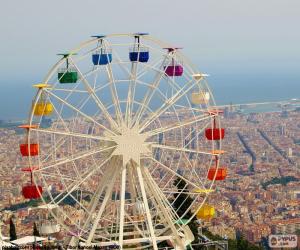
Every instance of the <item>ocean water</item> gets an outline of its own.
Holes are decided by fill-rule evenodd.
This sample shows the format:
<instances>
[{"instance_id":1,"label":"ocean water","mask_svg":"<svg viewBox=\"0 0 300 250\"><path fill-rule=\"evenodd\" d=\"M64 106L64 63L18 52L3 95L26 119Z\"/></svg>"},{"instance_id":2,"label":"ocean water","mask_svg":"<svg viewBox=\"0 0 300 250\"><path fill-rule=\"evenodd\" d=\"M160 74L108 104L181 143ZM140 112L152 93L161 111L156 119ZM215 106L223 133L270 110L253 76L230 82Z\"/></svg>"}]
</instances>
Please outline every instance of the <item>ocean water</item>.
<instances>
[{"instance_id":1,"label":"ocean water","mask_svg":"<svg viewBox=\"0 0 300 250\"><path fill-rule=\"evenodd\" d=\"M207 78L207 79L216 101L217 105L248 103L288 100L294 98L300 98L300 75L280 74L281 73L271 74L250 74L248 73L235 75L229 74L216 73ZM36 91L28 82L37 82L39 81L24 80L24 84L21 80L17 83L11 82L0 82L0 120L19 120L26 119L31 105L31 101Z\"/></svg>"}]
</instances>

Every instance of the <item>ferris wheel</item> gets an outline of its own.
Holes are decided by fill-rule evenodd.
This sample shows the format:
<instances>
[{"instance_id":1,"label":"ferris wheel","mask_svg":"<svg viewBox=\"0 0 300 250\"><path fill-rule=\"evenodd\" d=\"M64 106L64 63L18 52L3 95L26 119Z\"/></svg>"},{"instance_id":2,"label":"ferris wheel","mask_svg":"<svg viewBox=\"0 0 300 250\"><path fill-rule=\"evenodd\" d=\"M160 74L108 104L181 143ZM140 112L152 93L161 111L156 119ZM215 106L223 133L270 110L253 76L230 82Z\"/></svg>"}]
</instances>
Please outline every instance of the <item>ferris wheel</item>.
<instances>
[{"instance_id":1,"label":"ferris wheel","mask_svg":"<svg viewBox=\"0 0 300 250\"><path fill-rule=\"evenodd\" d=\"M213 216L214 210L207 202L207 196L214 190L214 181L226 179L226 168L218 165L222 154L221 145L225 132L220 123L220 115L206 81L206 75L198 71L181 52L180 48L160 41L143 32L135 34L119 34L94 36L69 53L62 54L60 59L49 72L42 83L34 85L37 91L32 103L28 124L22 126L26 131L25 142L19 146L27 165L23 170L30 173L30 183L25 185L22 190L25 198L34 199L41 198L47 206L56 206L55 217L73 247L79 244L86 246L96 245L105 246L117 245L122 249L158 249L159 243L166 242L175 249L183 249L195 239L188 225L196 215L200 220Z\"/></svg>"}]
</instances>

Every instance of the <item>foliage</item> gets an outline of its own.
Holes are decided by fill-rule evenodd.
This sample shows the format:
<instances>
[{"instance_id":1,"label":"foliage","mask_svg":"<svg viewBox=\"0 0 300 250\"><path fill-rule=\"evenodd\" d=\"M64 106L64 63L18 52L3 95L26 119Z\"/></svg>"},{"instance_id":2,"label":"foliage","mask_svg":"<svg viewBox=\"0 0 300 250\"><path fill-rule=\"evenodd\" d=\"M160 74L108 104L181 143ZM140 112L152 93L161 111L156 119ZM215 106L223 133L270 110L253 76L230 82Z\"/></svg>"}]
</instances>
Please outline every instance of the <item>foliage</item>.
<instances>
[{"instance_id":1,"label":"foliage","mask_svg":"<svg viewBox=\"0 0 300 250\"><path fill-rule=\"evenodd\" d=\"M254 167L254 165L252 163L249 167L249 171L253 173L255 172Z\"/></svg>"},{"instance_id":2,"label":"foliage","mask_svg":"<svg viewBox=\"0 0 300 250\"><path fill-rule=\"evenodd\" d=\"M35 236L39 237L40 235L39 231L38 231L36 223L34 221L33 228L33 236Z\"/></svg>"},{"instance_id":3,"label":"foliage","mask_svg":"<svg viewBox=\"0 0 300 250\"><path fill-rule=\"evenodd\" d=\"M228 241L228 249L233 250L261 250L263 249L249 242L241 236L236 240L230 239ZM202 231L203 234L207 237L213 241L217 241L224 240L221 236L212 234L210 231L204 228Z\"/></svg>"},{"instance_id":4,"label":"foliage","mask_svg":"<svg viewBox=\"0 0 300 250\"><path fill-rule=\"evenodd\" d=\"M174 202L173 207L174 205L174 210L176 211L178 216L181 217L183 216L183 219L189 219L192 215L191 211L189 210L184 216L184 214L189 208L193 201L191 197L187 194L188 191L186 182L180 178L179 177L174 181L173 185L177 187L177 191L179 192L174 194ZM195 239L194 243L196 242L198 234L198 226L196 222L196 217L195 219L194 217L188 225L190 229L194 235ZM158 243L158 248L166 247L170 247L165 241Z\"/></svg>"},{"instance_id":5,"label":"foliage","mask_svg":"<svg viewBox=\"0 0 300 250\"><path fill-rule=\"evenodd\" d=\"M298 179L293 176L286 176L282 177L277 177L273 178L269 181L265 182L261 184L264 189L266 189L268 185L280 184L285 186L286 185L290 182L298 181Z\"/></svg>"},{"instance_id":6,"label":"foliage","mask_svg":"<svg viewBox=\"0 0 300 250\"><path fill-rule=\"evenodd\" d=\"M10 219L10 222L9 232L10 236L10 241L16 240L17 238L16 230L13 220L12 216Z\"/></svg>"},{"instance_id":7,"label":"foliage","mask_svg":"<svg viewBox=\"0 0 300 250\"><path fill-rule=\"evenodd\" d=\"M187 185L186 182L182 179L178 177L174 182L174 184L177 188L179 192L174 194L174 207L175 211L177 211L178 216L181 217L183 216L184 219L188 219L192 217L192 213L189 209L193 201L191 197L187 194L190 191L187 189ZM196 222L196 218L194 217L188 225L194 236L196 240L197 239L198 233L198 226ZM185 212L188 211L187 213ZM186 213L185 215L183 214Z\"/></svg>"}]
</instances>

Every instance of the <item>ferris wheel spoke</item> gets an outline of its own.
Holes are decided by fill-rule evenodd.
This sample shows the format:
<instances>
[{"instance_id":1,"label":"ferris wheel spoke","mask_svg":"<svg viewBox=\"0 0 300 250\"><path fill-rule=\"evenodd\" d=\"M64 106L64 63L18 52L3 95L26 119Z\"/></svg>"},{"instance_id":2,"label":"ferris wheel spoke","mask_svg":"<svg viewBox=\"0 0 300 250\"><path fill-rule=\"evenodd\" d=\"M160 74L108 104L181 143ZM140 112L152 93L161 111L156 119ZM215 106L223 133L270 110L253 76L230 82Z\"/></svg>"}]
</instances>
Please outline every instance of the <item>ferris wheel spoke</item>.
<instances>
[{"instance_id":1,"label":"ferris wheel spoke","mask_svg":"<svg viewBox=\"0 0 300 250\"><path fill-rule=\"evenodd\" d=\"M143 123L140 129L140 133L141 132L146 128L161 115L167 110L175 103L186 94L194 87L194 84L192 84L190 84L194 81L189 81L186 85L186 86L191 85L186 90L182 89L170 98L166 100L164 104L149 117L146 122Z\"/></svg>"},{"instance_id":2,"label":"ferris wheel spoke","mask_svg":"<svg viewBox=\"0 0 300 250\"><path fill-rule=\"evenodd\" d=\"M156 144L152 144L151 147L155 148L159 148L168 150L173 151L178 151L188 153L200 154L205 155L210 155L214 156L215 155L219 155L213 152L208 152L195 150L181 147L182 148L176 147L175 147L164 145Z\"/></svg>"},{"instance_id":3,"label":"ferris wheel spoke","mask_svg":"<svg viewBox=\"0 0 300 250\"><path fill-rule=\"evenodd\" d=\"M173 235L176 240L177 244L184 249L184 246L182 241L174 224L179 218L178 216L173 209L171 205L167 200L165 196L163 195L150 175L148 171L148 174L144 169L144 172L146 176L145 181L146 179L146 184L148 188L152 193L158 206L159 207L162 214L158 215L165 221L168 226L165 231L168 230L168 227L171 229Z\"/></svg>"},{"instance_id":4,"label":"ferris wheel spoke","mask_svg":"<svg viewBox=\"0 0 300 250\"><path fill-rule=\"evenodd\" d=\"M90 116L88 115L87 115L80 110L64 100L50 91L45 91L48 93L56 99L70 108L84 117L89 120L96 124L102 128L106 131L111 134L116 135L115 132L112 131L103 125L98 122Z\"/></svg>"},{"instance_id":5,"label":"ferris wheel spoke","mask_svg":"<svg viewBox=\"0 0 300 250\"><path fill-rule=\"evenodd\" d=\"M72 61L74 66L78 72L80 76L83 83L84 83L87 90L92 97L99 108L103 113L106 118L114 129L117 130L118 130L118 126L114 120L113 120L111 116L107 110L105 106L98 97L95 92L93 88L92 88L87 80L80 70L74 62L75 61Z\"/></svg>"},{"instance_id":6,"label":"ferris wheel spoke","mask_svg":"<svg viewBox=\"0 0 300 250\"><path fill-rule=\"evenodd\" d=\"M196 175L197 181L199 181L203 188L203 190L205 186L197 172L196 172L194 167L193 166L191 162L187 156L188 155L184 154L185 159L188 163L190 167L188 168L192 170L190 174L190 178L188 178L192 180L194 175L195 177Z\"/></svg>"},{"instance_id":7,"label":"ferris wheel spoke","mask_svg":"<svg viewBox=\"0 0 300 250\"><path fill-rule=\"evenodd\" d=\"M207 109L204 109L196 107L189 107L189 109L195 112L204 113L208 111ZM176 103L175 102L174 107L182 109L186 109L187 107ZM219 105L218 107L212 107L212 109L218 109ZM216 115L212 114L210 115L214 116Z\"/></svg>"},{"instance_id":8,"label":"ferris wheel spoke","mask_svg":"<svg viewBox=\"0 0 300 250\"><path fill-rule=\"evenodd\" d=\"M155 62L149 65L147 63L145 66L143 69L144 70L139 71L137 75L137 78L136 79L138 80L147 73L149 69L154 69L152 70L156 69L156 68L159 64L160 62L161 64L161 59L160 59ZM155 70L158 71L160 70Z\"/></svg>"},{"instance_id":9,"label":"ferris wheel spoke","mask_svg":"<svg viewBox=\"0 0 300 250\"><path fill-rule=\"evenodd\" d=\"M56 179L58 178L67 180L74 181L77 179L71 176L67 176L62 174L55 174L42 171L39 171L39 173L43 175L45 177L53 178Z\"/></svg>"},{"instance_id":10,"label":"ferris wheel spoke","mask_svg":"<svg viewBox=\"0 0 300 250\"><path fill-rule=\"evenodd\" d=\"M193 118L194 119L187 120L183 122L177 122L168 126L161 128L159 128L149 132L146 133L150 135L148 136L153 136L158 134L167 132L168 131L173 130L187 126L192 125L195 123L206 120L212 117L213 116L207 115L200 115Z\"/></svg>"},{"instance_id":11,"label":"ferris wheel spoke","mask_svg":"<svg viewBox=\"0 0 300 250\"><path fill-rule=\"evenodd\" d=\"M138 179L139 184L145 209L146 213L147 222L148 226L148 229L150 232L151 237L153 246L152 246L154 250L157 250L157 243L156 236L154 232L154 226L153 228L152 218L150 213L149 206L146 194L143 177L142 178L142 173L140 165L137 165L136 168Z\"/></svg>"},{"instance_id":12,"label":"ferris wheel spoke","mask_svg":"<svg viewBox=\"0 0 300 250\"><path fill-rule=\"evenodd\" d=\"M170 217L174 219L174 220L179 217L178 216L175 212L170 203L157 184L151 175L149 171L149 170L144 168L144 174L146 175L146 179L149 184L150 185L152 186L153 194L154 197L158 197L156 196L157 194L159 196L158 200L162 202L162 207L163 205L165 209L168 214L170 214Z\"/></svg>"},{"instance_id":13,"label":"ferris wheel spoke","mask_svg":"<svg viewBox=\"0 0 300 250\"><path fill-rule=\"evenodd\" d=\"M89 92L85 90L68 89L58 88L52 88L52 90L64 92L68 92L69 94L69 92L76 93L83 93L84 94Z\"/></svg>"},{"instance_id":14,"label":"ferris wheel spoke","mask_svg":"<svg viewBox=\"0 0 300 250\"><path fill-rule=\"evenodd\" d=\"M161 80L165 73L164 70L159 70L161 71L157 71L155 78L154 76L154 81L152 85L150 86L149 87L146 94L143 99L142 104L138 109L133 121L135 123L139 123L142 116L145 111L145 108L149 106L150 101L155 92L155 90L158 86ZM167 60L167 57L165 57L160 66L160 69L162 69L165 64Z\"/></svg>"},{"instance_id":15,"label":"ferris wheel spoke","mask_svg":"<svg viewBox=\"0 0 300 250\"><path fill-rule=\"evenodd\" d=\"M100 165L95 167L92 169L88 169L82 176L80 181L78 182L73 183L67 188L67 192L61 199L57 201L57 200L61 195L56 196L53 201L54 202L58 205L69 196L70 196L70 194L78 188L80 187L80 185L84 183L87 179L93 175L95 171L103 167L107 162L111 160L112 156L111 154L107 159L103 161Z\"/></svg>"},{"instance_id":16,"label":"ferris wheel spoke","mask_svg":"<svg viewBox=\"0 0 300 250\"><path fill-rule=\"evenodd\" d=\"M121 178L120 195L120 209L119 226L120 230L119 231L119 245L123 246L123 241L124 225L125 207L125 201L126 183L126 177L127 169L125 165L124 164L121 173Z\"/></svg>"},{"instance_id":17,"label":"ferris wheel spoke","mask_svg":"<svg viewBox=\"0 0 300 250\"><path fill-rule=\"evenodd\" d=\"M129 121L131 118L131 103L134 101L132 100L134 97L133 90L133 86L136 82L136 78L137 64L136 62L132 62L131 67L130 79L129 84L128 92L127 96L127 100L125 114L125 121L128 127L131 121Z\"/></svg>"},{"instance_id":18,"label":"ferris wheel spoke","mask_svg":"<svg viewBox=\"0 0 300 250\"><path fill-rule=\"evenodd\" d=\"M79 159L85 158L89 156L110 150L115 148L117 146L113 146L105 148L104 149L102 148L98 150L89 150L88 152L76 154L65 158L61 160L60 161L50 165L48 165L44 167L38 168L40 169L35 170L36 172L41 171L55 167L60 166L58 165L66 164L72 162L76 160L81 160Z\"/></svg>"},{"instance_id":19,"label":"ferris wheel spoke","mask_svg":"<svg viewBox=\"0 0 300 250\"><path fill-rule=\"evenodd\" d=\"M187 144L185 144L185 147L187 147L191 144L194 139L195 141L197 137L198 138L199 135L203 133L203 132L211 123L210 121L205 124L203 126L200 130L198 130L195 136L190 140L189 140ZM191 135L192 137L192 133L194 132L190 132L184 139L188 139Z\"/></svg>"},{"instance_id":20,"label":"ferris wheel spoke","mask_svg":"<svg viewBox=\"0 0 300 250\"><path fill-rule=\"evenodd\" d=\"M156 160L155 158L151 157L146 157L150 159L151 159L151 160L159 165L166 170L171 173L175 176L179 177L180 178L186 182L190 185L197 189L201 189L201 187L200 187L193 182L192 182L176 172L161 162Z\"/></svg>"},{"instance_id":21,"label":"ferris wheel spoke","mask_svg":"<svg viewBox=\"0 0 300 250\"><path fill-rule=\"evenodd\" d=\"M107 137L95 136L90 135L86 134L77 133L66 131L60 131L48 129L33 128L31 130L42 133L49 134L55 134L65 136L76 137L90 139L104 141L112 141L111 139Z\"/></svg>"},{"instance_id":22,"label":"ferris wheel spoke","mask_svg":"<svg viewBox=\"0 0 300 250\"><path fill-rule=\"evenodd\" d=\"M121 124L123 120L123 118L122 114L119 100L117 92L116 85L112 69L111 64L107 64L106 69L108 76L110 84L110 89L112 97L112 98L115 108L116 117L118 121L118 124Z\"/></svg>"}]
</instances>

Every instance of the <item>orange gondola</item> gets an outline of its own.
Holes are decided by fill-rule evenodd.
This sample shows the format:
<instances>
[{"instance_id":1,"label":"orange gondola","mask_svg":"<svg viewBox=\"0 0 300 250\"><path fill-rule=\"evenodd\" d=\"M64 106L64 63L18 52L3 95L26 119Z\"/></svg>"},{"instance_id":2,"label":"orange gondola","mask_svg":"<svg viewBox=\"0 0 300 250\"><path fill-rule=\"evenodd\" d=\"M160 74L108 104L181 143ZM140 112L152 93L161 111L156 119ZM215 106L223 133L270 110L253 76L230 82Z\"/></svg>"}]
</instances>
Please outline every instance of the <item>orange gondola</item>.
<instances>
[{"instance_id":1,"label":"orange gondola","mask_svg":"<svg viewBox=\"0 0 300 250\"><path fill-rule=\"evenodd\" d=\"M218 167L218 162L219 160L218 155L215 155L215 166L209 169L208 173L207 178L212 181L214 180L218 181L223 180L227 177L227 168L225 167Z\"/></svg>"},{"instance_id":2,"label":"orange gondola","mask_svg":"<svg viewBox=\"0 0 300 250\"><path fill-rule=\"evenodd\" d=\"M31 144L26 143L27 141L26 139L26 142L22 144L20 144L20 152L22 156L37 156L39 153L39 144L35 143L29 143ZM39 126L35 125L20 125L19 128L22 128L27 130L27 137L28 135L29 129L37 128Z\"/></svg>"}]
</instances>

